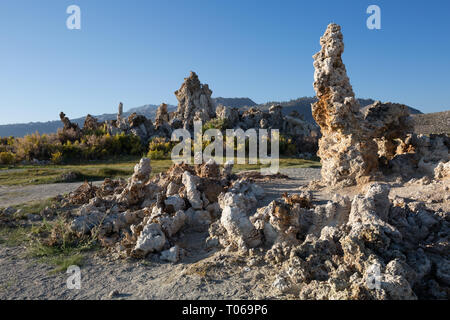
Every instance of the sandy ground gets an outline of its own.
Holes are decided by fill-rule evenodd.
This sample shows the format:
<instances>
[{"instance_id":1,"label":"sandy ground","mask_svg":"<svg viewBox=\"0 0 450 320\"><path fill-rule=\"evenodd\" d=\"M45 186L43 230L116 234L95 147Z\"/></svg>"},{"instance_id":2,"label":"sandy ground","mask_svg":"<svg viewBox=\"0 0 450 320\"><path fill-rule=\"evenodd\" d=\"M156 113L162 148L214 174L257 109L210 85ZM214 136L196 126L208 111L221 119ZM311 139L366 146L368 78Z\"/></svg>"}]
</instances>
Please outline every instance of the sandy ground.
<instances>
[{"instance_id":1,"label":"sandy ground","mask_svg":"<svg viewBox=\"0 0 450 320\"><path fill-rule=\"evenodd\" d=\"M13 248L0 245L0 299L111 299L110 294L114 289L120 293L112 299L260 299L283 298L274 293L271 286L276 270L268 268L262 264L262 255L257 255L251 259L244 259L232 253L208 251L203 246L208 233L192 233L181 236L178 245L185 249L186 255L179 264L174 264L160 261L158 255L151 255L144 260L116 260L104 251L89 253L84 264L81 268L81 289L68 289L66 281L70 275L63 273L52 274L53 267L32 259L24 257L25 248L17 247ZM281 170L281 173L288 175L291 179L275 179L261 184L266 191L266 198L261 203L262 207L285 192L293 192L301 185L305 185L312 179L319 179L320 170L312 168L288 168ZM5 188L0 189L0 199L7 199L9 205L53 196L75 190L79 183Z\"/></svg>"},{"instance_id":2,"label":"sandy ground","mask_svg":"<svg viewBox=\"0 0 450 320\"><path fill-rule=\"evenodd\" d=\"M15 299L87 299L91 300L116 299L262 299L277 298L276 294L271 294L271 284L275 271L248 265L242 258L228 254L208 252L203 249L203 241L206 234L194 233L185 236L190 239L189 251L181 263L175 264L159 261L158 255L151 255L144 260L114 260L102 252L89 254L86 262L81 268L81 289L68 289L67 280L70 275L65 273L52 273L52 267L39 262L22 258L23 248L8 248L0 246L0 300ZM111 297L110 293L115 290L119 293L116 297Z\"/></svg>"},{"instance_id":3,"label":"sandy ground","mask_svg":"<svg viewBox=\"0 0 450 320\"><path fill-rule=\"evenodd\" d=\"M82 184L84 184L80 182L75 183L68 183L46 184L38 185L16 186L0 186L0 207L7 207L33 201L42 200L59 195L61 195L72 192ZM101 184L101 182L94 182L94 184Z\"/></svg>"}]
</instances>

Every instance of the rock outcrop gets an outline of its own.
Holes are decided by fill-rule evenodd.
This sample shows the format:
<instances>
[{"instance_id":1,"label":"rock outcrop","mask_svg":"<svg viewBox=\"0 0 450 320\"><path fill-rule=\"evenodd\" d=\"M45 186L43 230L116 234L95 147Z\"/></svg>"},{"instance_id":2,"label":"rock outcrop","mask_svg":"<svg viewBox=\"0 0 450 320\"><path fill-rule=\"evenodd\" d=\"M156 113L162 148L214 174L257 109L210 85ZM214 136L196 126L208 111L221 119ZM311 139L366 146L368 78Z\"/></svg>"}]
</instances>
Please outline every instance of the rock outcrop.
<instances>
[{"instance_id":1,"label":"rock outcrop","mask_svg":"<svg viewBox=\"0 0 450 320\"><path fill-rule=\"evenodd\" d=\"M61 112L59 116L60 116L61 121L63 124L64 125L63 130L68 130L72 129L76 131L79 131L80 129L78 125L79 124L73 123L71 122L68 117L67 118L64 112Z\"/></svg>"},{"instance_id":2,"label":"rock outcrop","mask_svg":"<svg viewBox=\"0 0 450 320\"><path fill-rule=\"evenodd\" d=\"M273 285L280 292L293 294L302 299L409 299L425 298L438 299L447 298L450 275L448 250L449 224L448 218L441 212L433 212L419 202L408 202L397 196L394 201L389 198L390 185L381 183L368 184L366 191L351 198L337 194L326 204L292 201L296 198L309 199L308 193L295 197L285 197L283 201L277 200L264 207L258 209L257 213L248 217L251 225L243 223L243 227L228 228L228 238L232 232L237 239L242 239L241 230L247 230L246 237L252 235L252 239L259 239L263 247L268 249L265 253L265 260L279 270Z\"/></svg>"},{"instance_id":3,"label":"rock outcrop","mask_svg":"<svg viewBox=\"0 0 450 320\"><path fill-rule=\"evenodd\" d=\"M99 123L97 119L89 114L88 114L85 119L83 127L83 132L86 133L90 132L94 132L101 127L101 123Z\"/></svg>"},{"instance_id":4,"label":"rock outcrop","mask_svg":"<svg viewBox=\"0 0 450 320\"><path fill-rule=\"evenodd\" d=\"M60 140L64 142L68 140L74 141L78 139L81 135L81 130L78 125L79 124L73 123L71 122L64 112L61 112L59 116L60 116L60 119L63 124L63 128L60 130L58 132Z\"/></svg>"},{"instance_id":5,"label":"rock outcrop","mask_svg":"<svg viewBox=\"0 0 450 320\"><path fill-rule=\"evenodd\" d=\"M215 116L215 105L211 97L212 92L207 84L201 84L196 73L195 72L191 72L189 77L185 79L180 88L175 93L178 103L178 108L176 112L175 117L182 121L184 129L193 130L193 121L200 120L206 122Z\"/></svg>"},{"instance_id":6,"label":"rock outcrop","mask_svg":"<svg viewBox=\"0 0 450 320\"><path fill-rule=\"evenodd\" d=\"M435 159L428 159L429 154L423 155L430 148L422 138L411 134L413 130L413 124L408 107L400 104L384 103L377 101L361 110L358 102L355 97L341 57L344 49L343 38L340 27L335 24L330 24L320 42L322 47L320 52L314 55L315 79L314 85L317 95L318 101L312 105L312 113L314 118L321 128L322 137L319 142L318 156L322 159L322 183L332 187L348 186L369 181L377 177L380 173L379 166L390 167L392 173L405 164L404 172L412 172L423 166L424 162L431 163L427 174L431 174L434 168L440 160L448 161L448 147L444 149L436 145L432 147ZM407 152L411 155L397 157Z\"/></svg>"},{"instance_id":7,"label":"rock outcrop","mask_svg":"<svg viewBox=\"0 0 450 320\"><path fill-rule=\"evenodd\" d=\"M219 204L222 211L220 219L210 227L210 236L209 241L215 240L223 246L231 249L236 248L243 251L259 246L262 242L261 234L249 220L251 213L255 211L258 200L261 200L264 195L264 190L260 187L245 180L241 179L234 182L226 193L220 193L218 200Z\"/></svg>"},{"instance_id":8,"label":"rock outcrop","mask_svg":"<svg viewBox=\"0 0 450 320\"><path fill-rule=\"evenodd\" d=\"M322 165L322 178L325 183L333 186L354 184L362 180L367 180L376 170L378 165L377 148L373 140L365 135L362 124L363 120L359 104L356 99L341 57L344 50L343 36L339 25L330 24L320 42L322 47L321 51L314 55L314 65L315 69L314 80L314 87L319 101L312 105L312 112L314 118L321 128L322 136L319 142L319 148L318 155L321 159Z\"/></svg>"},{"instance_id":9,"label":"rock outcrop","mask_svg":"<svg viewBox=\"0 0 450 320\"><path fill-rule=\"evenodd\" d=\"M151 170L150 159L144 158L134 167L134 173L128 181L106 179L99 188L86 183L68 196L63 202L71 206L76 206L70 226L71 231L81 237L96 230L100 241L105 247L114 248L120 256L144 257L149 254L164 252L160 259L171 261L179 261L182 251L179 247L170 249L181 230L185 232L206 232L212 223L224 216L221 207L235 206L235 202L229 202L225 205L222 200L232 194L237 197L243 197L239 205L240 214L246 216L248 226L252 226L247 216L263 194L262 190L255 185L244 181L235 181L236 176L231 174L232 164L228 163L225 171L221 172L218 165L212 160L194 167L183 164L175 165L167 171L151 178ZM240 234L245 241L250 239L244 229ZM256 246L261 242L250 242L249 246ZM234 223L232 218L229 223Z\"/></svg>"},{"instance_id":10,"label":"rock outcrop","mask_svg":"<svg viewBox=\"0 0 450 320\"><path fill-rule=\"evenodd\" d=\"M138 115L137 113L133 113L127 118L123 118L123 105L121 102L119 105L119 110L117 116L117 120L111 120L105 122L106 130L109 134L114 135L123 133L128 134L132 134L139 137L142 144L147 145L150 140L155 136L159 136L155 130L155 126L153 124L151 120L142 115Z\"/></svg>"},{"instance_id":11,"label":"rock outcrop","mask_svg":"<svg viewBox=\"0 0 450 320\"><path fill-rule=\"evenodd\" d=\"M167 108L167 104L163 103L158 107L156 114L155 121L155 126L159 126L164 125L164 124L169 122L169 114Z\"/></svg>"}]
</instances>

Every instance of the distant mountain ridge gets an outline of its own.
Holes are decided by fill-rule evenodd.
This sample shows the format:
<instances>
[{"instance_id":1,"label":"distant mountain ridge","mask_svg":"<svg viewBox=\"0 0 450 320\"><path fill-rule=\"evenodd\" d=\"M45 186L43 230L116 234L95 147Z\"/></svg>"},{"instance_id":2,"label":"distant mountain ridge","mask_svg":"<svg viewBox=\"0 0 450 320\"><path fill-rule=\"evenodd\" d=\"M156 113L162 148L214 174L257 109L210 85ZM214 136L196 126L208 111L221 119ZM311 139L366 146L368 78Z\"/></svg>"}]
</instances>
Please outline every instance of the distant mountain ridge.
<instances>
[{"instance_id":1,"label":"distant mountain ridge","mask_svg":"<svg viewBox=\"0 0 450 320\"><path fill-rule=\"evenodd\" d=\"M244 110L254 106L266 111L273 104L283 105L283 114L288 114L295 110L303 116L305 120L315 124L311 111L311 104L318 100L314 97L305 97L283 102L269 102L259 105L249 98L228 98L218 97L212 99L217 105L221 104L225 106L239 108ZM16 124L0 125L0 137L10 136L21 137L25 135L33 133L37 131L42 134L49 133L53 133L63 126L60 120L55 120L46 122L35 122ZM158 105L150 104L130 109L123 114L126 117L135 112L153 120L155 118ZM110 113L112 114L93 115L101 122L116 119L118 113ZM359 99L362 108L376 101L370 99ZM80 126L83 126L85 117L72 119L70 120ZM173 105L168 105L168 112L176 111L177 107ZM410 107L411 114L423 114L418 110ZM66 115L70 118L70 114Z\"/></svg>"},{"instance_id":2,"label":"distant mountain ridge","mask_svg":"<svg viewBox=\"0 0 450 320\"><path fill-rule=\"evenodd\" d=\"M218 98L213 98L213 101L218 105L220 104L225 106L232 107L240 108L246 106L254 106L258 104L249 98L230 98L216 97Z\"/></svg>"}]
</instances>

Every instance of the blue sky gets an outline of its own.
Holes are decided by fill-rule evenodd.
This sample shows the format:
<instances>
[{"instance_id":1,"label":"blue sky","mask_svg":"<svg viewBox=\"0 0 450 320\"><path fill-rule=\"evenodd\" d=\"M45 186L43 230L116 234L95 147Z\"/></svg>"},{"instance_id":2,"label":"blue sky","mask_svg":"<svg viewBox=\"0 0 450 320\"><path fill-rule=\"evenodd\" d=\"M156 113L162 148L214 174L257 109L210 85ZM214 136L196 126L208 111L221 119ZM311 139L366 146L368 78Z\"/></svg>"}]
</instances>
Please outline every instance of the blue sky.
<instances>
[{"instance_id":1,"label":"blue sky","mask_svg":"<svg viewBox=\"0 0 450 320\"><path fill-rule=\"evenodd\" d=\"M343 56L355 93L359 97L404 103L427 112L450 110L450 1L405 1L349 0L341 1L181 0L68 0L1 0L0 5L0 124L21 122L54 120L62 110L71 118L92 114L113 113L121 100L125 110L146 104L176 103L174 93L191 70L196 71L202 82L209 84L214 96L233 97L249 97L259 103L314 95L312 55L320 49L319 40L329 22L342 24L346 48ZM366 9L371 3L381 7L381 30L369 30L366 26ZM74 4L81 8L81 30L66 29L67 7Z\"/></svg>"}]
</instances>

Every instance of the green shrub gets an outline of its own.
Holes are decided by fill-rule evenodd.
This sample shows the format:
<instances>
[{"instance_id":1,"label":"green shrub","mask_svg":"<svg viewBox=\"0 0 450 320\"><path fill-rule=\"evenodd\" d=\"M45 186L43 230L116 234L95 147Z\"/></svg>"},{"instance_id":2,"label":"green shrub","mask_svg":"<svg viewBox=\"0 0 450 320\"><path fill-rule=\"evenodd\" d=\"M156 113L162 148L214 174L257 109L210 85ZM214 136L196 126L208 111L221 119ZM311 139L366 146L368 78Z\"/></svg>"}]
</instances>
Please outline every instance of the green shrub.
<instances>
[{"instance_id":1,"label":"green shrub","mask_svg":"<svg viewBox=\"0 0 450 320\"><path fill-rule=\"evenodd\" d=\"M128 176L133 173L128 171L130 170L111 168L101 168L100 170L99 168L98 174L99 176L113 178L119 176Z\"/></svg>"},{"instance_id":2,"label":"green shrub","mask_svg":"<svg viewBox=\"0 0 450 320\"><path fill-rule=\"evenodd\" d=\"M203 134L206 130L211 129L217 129L221 131L223 131L228 128L230 127L228 123L227 119L221 119L218 118L210 120L204 124L202 130L203 130Z\"/></svg>"},{"instance_id":3,"label":"green shrub","mask_svg":"<svg viewBox=\"0 0 450 320\"><path fill-rule=\"evenodd\" d=\"M55 134L47 135L41 135L37 132L30 135L26 135L25 137L15 140L14 148L17 156L20 160L31 160L35 159L42 160L47 160L51 159L52 154L60 148L61 144Z\"/></svg>"},{"instance_id":4,"label":"green shrub","mask_svg":"<svg viewBox=\"0 0 450 320\"><path fill-rule=\"evenodd\" d=\"M70 132L63 133L62 129L56 134L41 135L37 132L33 134L24 136L23 138L0 138L0 151L3 155L3 159L0 163L18 162L23 160L30 161L34 159L43 160L51 160L54 164L78 162L78 161L97 160L126 155L140 156L145 153L145 148L142 144L139 137L132 135L119 134L112 136L106 133L106 129L102 127L92 133L81 136L77 138ZM13 161L11 155L15 156Z\"/></svg>"},{"instance_id":5,"label":"green shrub","mask_svg":"<svg viewBox=\"0 0 450 320\"><path fill-rule=\"evenodd\" d=\"M280 134L279 147L280 151L280 155L289 156L293 156L297 154L298 153L296 145L292 139L292 138L281 135Z\"/></svg>"},{"instance_id":6,"label":"green shrub","mask_svg":"<svg viewBox=\"0 0 450 320\"><path fill-rule=\"evenodd\" d=\"M151 159L156 160L160 160L167 159L170 157L171 153L172 150L176 143L177 142L169 141L165 138L157 137L153 139L152 139L149 144L149 150L147 156Z\"/></svg>"},{"instance_id":7,"label":"green shrub","mask_svg":"<svg viewBox=\"0 0 450 320\"><path fill-rule=\"evenodd\" d=\"M53 164L61 164L63 160L63 156L62 152L58 151L54 153L52 153L51 160Z\"/></svg>"},{"instance_id":8,"label":"green shrub","mask_svg":"<svg viewBox=\"0 0 450 320\"><path fill-rule=\"evenodd\" d=\"M147 157L153 160L162 160L167 159L167 157L162 150L150 150L147 155Z\"/></svg>"},{"instance_id":9,"label":"green shrub","mask_svg":"<svg viewBox=\"0 0 450 320\"><path fill-rule=\"evenodd\" d=\"M62 147L62 151L61 149L63 160L64 158L64 162L69 162L77 160L81 160L85 155L85 152L79 146L79 145L78 141L74 143L70 142L72 141L67 141Z\"/></svg>"},{"instance_id":10,"label":"green shrub","mask_svg":"<svg viewBox=\"0 0 450 320\"><path fill-rule=\"evenodd\" d=\"M9 151L4 151L6 152L0 152L0 164L9 165L11 165L15 163L16 161L16 155Z\"/></svg>"}]
</instances>

